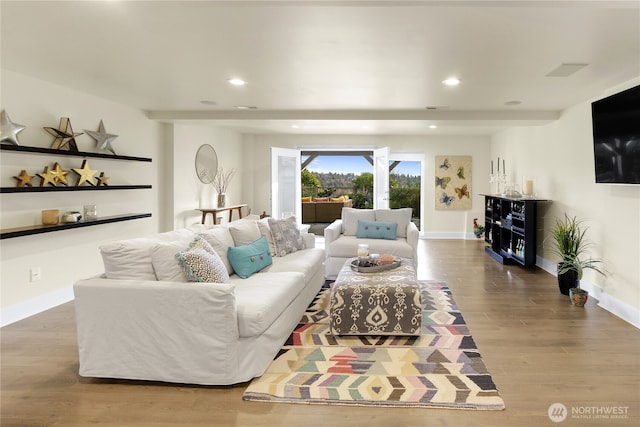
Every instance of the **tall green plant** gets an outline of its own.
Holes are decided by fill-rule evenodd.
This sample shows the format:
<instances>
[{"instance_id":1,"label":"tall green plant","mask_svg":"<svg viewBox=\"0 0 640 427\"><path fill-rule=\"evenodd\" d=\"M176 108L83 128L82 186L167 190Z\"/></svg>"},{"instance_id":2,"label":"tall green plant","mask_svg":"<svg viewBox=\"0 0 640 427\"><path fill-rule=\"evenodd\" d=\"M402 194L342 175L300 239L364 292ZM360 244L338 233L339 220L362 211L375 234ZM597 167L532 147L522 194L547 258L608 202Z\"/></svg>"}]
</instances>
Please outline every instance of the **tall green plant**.
<instances>
[{"instance_id":1,"label":"tall green plant","mask_svg":"<svg viewBox=\"0 0 640 427\"><path fill-rule=\"evenodd\" d=\"M584 270L591 269L606 277L606 270L601 267L602 260L598 258L591 258L585 259L588 255L588 251L594 245L586 237L587 227L583 227L583 221L565 214L563 219L557 219L551 233L553 239L555 244L552 248L552 252L561 258L559 265L558 274L563 274L572 270L577 272L578 280L582 279Z\"/></svg>"}]
</instances>

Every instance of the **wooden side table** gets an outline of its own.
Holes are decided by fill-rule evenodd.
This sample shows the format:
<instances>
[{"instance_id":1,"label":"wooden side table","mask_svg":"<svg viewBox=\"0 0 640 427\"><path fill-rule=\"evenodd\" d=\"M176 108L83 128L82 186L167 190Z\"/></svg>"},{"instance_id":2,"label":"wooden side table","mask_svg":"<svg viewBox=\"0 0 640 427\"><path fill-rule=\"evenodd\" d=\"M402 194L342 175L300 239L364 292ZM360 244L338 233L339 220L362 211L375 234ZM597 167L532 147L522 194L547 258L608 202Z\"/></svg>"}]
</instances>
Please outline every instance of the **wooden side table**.
<instances>
[{"instance_id":1,"label":"wooden side table","mask_svg":"<svg viewBox=\"0 0 640 427\"><path fill-rule=\"evenodd\" d=\"M202 213L201 223L205 224L207 214L213 214L213 225L218 224L217 219L217 213L227 211L229 212L229 217L228 219L231 223L234 209L238 212L239 219L243 218L242 217L242 208L247 206L247 204L238 204L240 205L227 206L209 209L199 209Z\"/></svg>"}]
</instances>

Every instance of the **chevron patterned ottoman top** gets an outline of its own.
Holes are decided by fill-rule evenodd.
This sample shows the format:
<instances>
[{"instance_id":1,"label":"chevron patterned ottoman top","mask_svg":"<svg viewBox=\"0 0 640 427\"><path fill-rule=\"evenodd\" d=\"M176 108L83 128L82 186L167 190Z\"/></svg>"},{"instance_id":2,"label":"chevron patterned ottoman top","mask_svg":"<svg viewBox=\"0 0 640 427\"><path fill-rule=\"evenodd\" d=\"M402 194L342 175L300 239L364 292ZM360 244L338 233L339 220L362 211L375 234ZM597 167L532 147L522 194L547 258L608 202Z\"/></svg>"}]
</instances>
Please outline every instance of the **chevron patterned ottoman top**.
<instances>
[{"instance_id":1,"label":"chevron patterned ottoman top","mask_svg":"<svg viewBox=\"0 0 640 427\"><path fill-rule=\"evenodd\" d=\"M330 297L330 330L333 335L419 335L421 327L421 315L422 311L420 287L417 280L415 268L411 260L403 259L400 266L392 270L370 273L353 272L351 265L352 259L348 259L345 263L332 287Z\"/></svg>"}]
</instances>

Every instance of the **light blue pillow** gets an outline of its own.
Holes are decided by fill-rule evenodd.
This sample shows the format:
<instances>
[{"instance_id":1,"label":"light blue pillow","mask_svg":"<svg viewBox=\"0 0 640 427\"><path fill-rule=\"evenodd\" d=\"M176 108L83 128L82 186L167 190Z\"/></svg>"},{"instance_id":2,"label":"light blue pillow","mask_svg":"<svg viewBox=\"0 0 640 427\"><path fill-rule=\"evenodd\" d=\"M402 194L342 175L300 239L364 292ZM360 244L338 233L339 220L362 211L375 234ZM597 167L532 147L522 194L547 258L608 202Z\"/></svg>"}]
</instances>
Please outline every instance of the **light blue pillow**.
<instances>
[{"instance_id":1,"label":"light blue pillow","mask_svg":"<svg viewBox=\"0 0 640 427\"><path fill-rule=\"evenodd\" d=\"M269 252L269 246L266 238L263 236L257 240L247 245L243 245L234 247L232 246L228 248L227 256L236 274L242 278L247 278L253 274L272 264L272 258Z\"/></svg>"},{"instance_id":2,"label":"light blue pillow","mask_svg":"<svg viewBox=\"0 0 640 427\"><path fill-rule=\"evenodd\" d=\"M384 239L389 240L396 240L397 236L397 228L398 224L394 222L370 221L358 220L358 226L356 236L358 238Z\"/></svg>"}]
</instances>

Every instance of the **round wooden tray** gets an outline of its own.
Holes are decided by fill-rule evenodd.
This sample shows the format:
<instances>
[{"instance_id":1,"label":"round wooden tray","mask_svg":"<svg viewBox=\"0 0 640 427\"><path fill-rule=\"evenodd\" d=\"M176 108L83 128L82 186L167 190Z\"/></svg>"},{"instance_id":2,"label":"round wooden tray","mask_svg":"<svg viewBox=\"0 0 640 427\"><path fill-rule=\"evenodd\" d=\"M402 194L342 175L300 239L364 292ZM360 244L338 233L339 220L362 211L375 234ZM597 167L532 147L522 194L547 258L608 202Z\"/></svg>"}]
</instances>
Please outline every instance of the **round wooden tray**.
<instances>
[{"instance_id":1,"label":"round wooden tray","mask_svg":"<svg viewBox=\"0 0 640 427\"><path fill-rule=\"evenodd\" d=\"M373 273L392 270L399 267L402 262L401 258L395 258L393 262L389 264L370 266L366 267L357 265L359 264L357 257L356 259L352 260L350 265L353 270L360 273Z\"/></svg>"}]
</instances>

